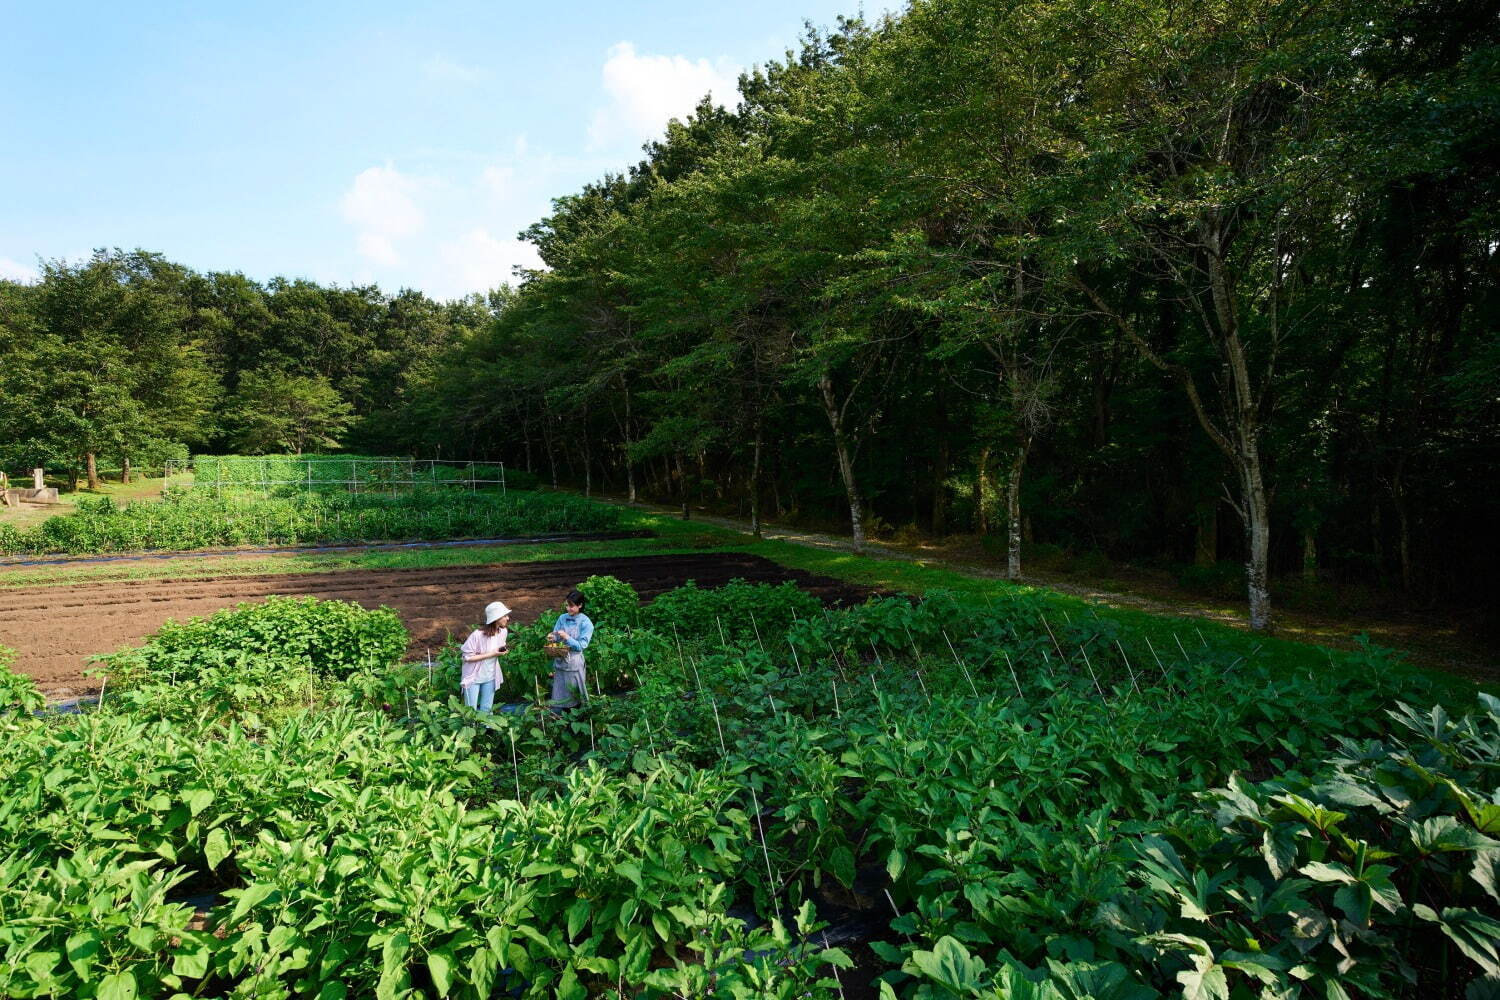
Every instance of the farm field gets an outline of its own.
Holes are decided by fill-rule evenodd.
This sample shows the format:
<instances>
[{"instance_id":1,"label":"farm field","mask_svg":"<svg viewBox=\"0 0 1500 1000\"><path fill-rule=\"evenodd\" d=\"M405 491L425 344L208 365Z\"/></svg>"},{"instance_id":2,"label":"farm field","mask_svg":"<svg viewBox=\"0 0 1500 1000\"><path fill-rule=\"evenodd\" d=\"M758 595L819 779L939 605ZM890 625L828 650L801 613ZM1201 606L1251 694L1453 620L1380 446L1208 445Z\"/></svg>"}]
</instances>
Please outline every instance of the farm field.
<instances>
[{"instance_id":1,"label":"farm field","mask_svg":"<svg viewBox=\"0 0 1500 1000\"><path fill-rule=\"evenodd\" d=\"M734 553L672 555L294 575L237 576L203 580L82 583L64 587L0 589L0 644L18 651L17 668L35 679L41 691L57 699L97 692L100 680L83 676L87 658L139 642L168 620L210 615L221 609L275 595L293 595L352 601L368 608L386 606L396 611L411 636L406 655L416 660L438 650L453 633L466 634L467 618L490 600L501 595L525 622L556 606L560 595L590 575L612 574L629 583L648 598L691 580L714 587L736 578L768 582L793 581L823 599L854 603L869 595L871 590L781 566L764 558Z\"/></svg>"}]
</instances>

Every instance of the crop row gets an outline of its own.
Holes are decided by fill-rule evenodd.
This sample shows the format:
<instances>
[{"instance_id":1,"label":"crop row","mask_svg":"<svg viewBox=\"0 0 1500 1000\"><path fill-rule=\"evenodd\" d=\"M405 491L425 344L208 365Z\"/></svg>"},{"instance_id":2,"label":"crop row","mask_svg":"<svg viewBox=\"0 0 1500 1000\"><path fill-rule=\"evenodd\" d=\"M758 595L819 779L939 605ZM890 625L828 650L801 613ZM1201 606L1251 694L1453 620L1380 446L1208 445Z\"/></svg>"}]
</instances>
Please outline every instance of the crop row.
<instances>
[{"instance_id":1,"label":"crop row","mask_svg":"<svg viewBox=\"0 0 1500 1000\"><path fill-rule=\"evenodd\" d=\"M286 996L839 997L851 972L879 973L881 996L909 998L1402 997L1461 995L1500 973L1495 864L1500 852L1500 701L1462 719L1398 706L1429 691L1377 649L1295 676L1255 653L1175 640L1169 652L1106 619L1057 617L1024 595L982 608L944 594L825 611L792 587L681 588L642 608L628 585L600 577L584 583L598 626L590 670L604 678L588 707L562 719L545 712L475 716L454 699L457 663L397 665L403 638L392 614L285 599L166 629L140 650L114 656L102 710L66 721L13 716L0 747L0 992L15 996ZM818 921L838 905L876 927L857 971ZM534 624L517 630L506 672L531 673ZM204 924L187 898L214 899Z\"/></svg>"},{"instance_id":2,"label":"crop row","mask_svg":"<svg viewBox=\"0 0 1500 1000\"><path fill-rule=\"evenodd\" d=\"M289 490L281 495L221 494L206 488L168 488L160 502L117 503L111 498L81 500L75 513L51 518L29 529L0 524L0 555L59 553L78 554L156 549L179 550L242 545L292 545L304 543L348 543L365 541L521 537L538 534L608 531L620 524L616 509L567 495L511 491L505 494L437 489L383 494Z\"/></svg>"},{"instance_id":3,"label":"crop row","mask_svg":"<svg viewBox=\"0 0 1500 1000\"><path fill-rule=\"evenodd\" d=\"M199 455L194 457L192 467L197 485L217 489L264 489L274 485L298 485L311 489L330 487L354 491L430 485L476 480L498 482L509 480L509 484L520 489L534 483L534 477L516 470L507 471L500 464L445 462L349 454L331 455L308 454L253 456L230 455L218 456Z\"/></svg>"}]
</instances>

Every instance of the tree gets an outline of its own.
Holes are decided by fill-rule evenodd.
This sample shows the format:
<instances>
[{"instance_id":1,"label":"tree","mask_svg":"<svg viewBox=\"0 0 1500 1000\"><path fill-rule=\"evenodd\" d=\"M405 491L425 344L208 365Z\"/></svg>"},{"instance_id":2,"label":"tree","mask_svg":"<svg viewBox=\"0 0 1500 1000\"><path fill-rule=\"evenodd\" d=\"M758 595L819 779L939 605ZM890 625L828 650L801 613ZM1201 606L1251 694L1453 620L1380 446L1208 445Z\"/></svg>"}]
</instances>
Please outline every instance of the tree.
<instances>
[{"instance_id":1,"label":"tree","mask_svg":"<svg viewBox=\"0 0 1500 1000\"><path fill-rule=\"evenodd\" d=\"M242 374L238 392L231 398L226 416L236 448L255 455L287 450L299 455L310 448L337 448L339 435L353 421L353 409L323 376L296 376L274 369L259 369Z\"/></svg>"}]
</instances>

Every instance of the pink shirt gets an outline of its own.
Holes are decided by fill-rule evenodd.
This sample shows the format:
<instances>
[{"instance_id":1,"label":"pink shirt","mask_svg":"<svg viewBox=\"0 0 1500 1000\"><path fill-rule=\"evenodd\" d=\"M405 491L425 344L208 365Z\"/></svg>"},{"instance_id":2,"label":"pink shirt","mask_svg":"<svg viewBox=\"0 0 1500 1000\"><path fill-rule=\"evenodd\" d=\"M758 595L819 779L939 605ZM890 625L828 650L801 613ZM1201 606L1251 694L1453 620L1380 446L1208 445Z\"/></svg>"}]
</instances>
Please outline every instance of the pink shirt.
<instances>
[{"instance_id":1,"label":"pink shirt","mask_svg":"<svg viewBox=\"0 0 1500 1000\"><path fill-rule=\"evenodd\" d=\"M486 636L482 630L474 630L462 645L462 655L466 657L484 655L489 658L462 664L462 675L461 684L466 687L478 683L493 682L497 684L503 683L503 674L499 668L498 651L506 645L508 629L502 627L492 636Z\"/></svg>"}]
</instances>

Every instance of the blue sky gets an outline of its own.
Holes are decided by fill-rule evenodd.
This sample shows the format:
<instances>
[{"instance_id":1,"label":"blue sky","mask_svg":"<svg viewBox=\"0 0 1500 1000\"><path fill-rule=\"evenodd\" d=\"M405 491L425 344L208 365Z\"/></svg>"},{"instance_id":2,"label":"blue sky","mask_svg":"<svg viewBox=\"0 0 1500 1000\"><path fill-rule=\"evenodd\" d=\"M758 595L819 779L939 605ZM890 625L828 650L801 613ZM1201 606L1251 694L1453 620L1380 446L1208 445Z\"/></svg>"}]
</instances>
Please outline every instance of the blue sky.
<instances>
[{"instance_id":1,"label":"blue sky","mask_svg":"<svg viewBox=\"0 0 1500 1000\"><path fill-rule=\"evenodd\" d=\"M635 161L641 142L659 134L670 116L686 114L705 91L730 104L737 73L795 47L804 19L823 25L859 8L857 0L774 0L729 4L665 0L646 2L382 2L104 4L0 4L0 276L29 281L40 258L78 259L98 246L144 247L199 270L239 270L261 281L278 274L340 284L376 282L389 291L408 286L448 299L507 281L512 265L534 265L535 256L514 235L548 211L549 200Z\"/></svg>"}]
</instances>

